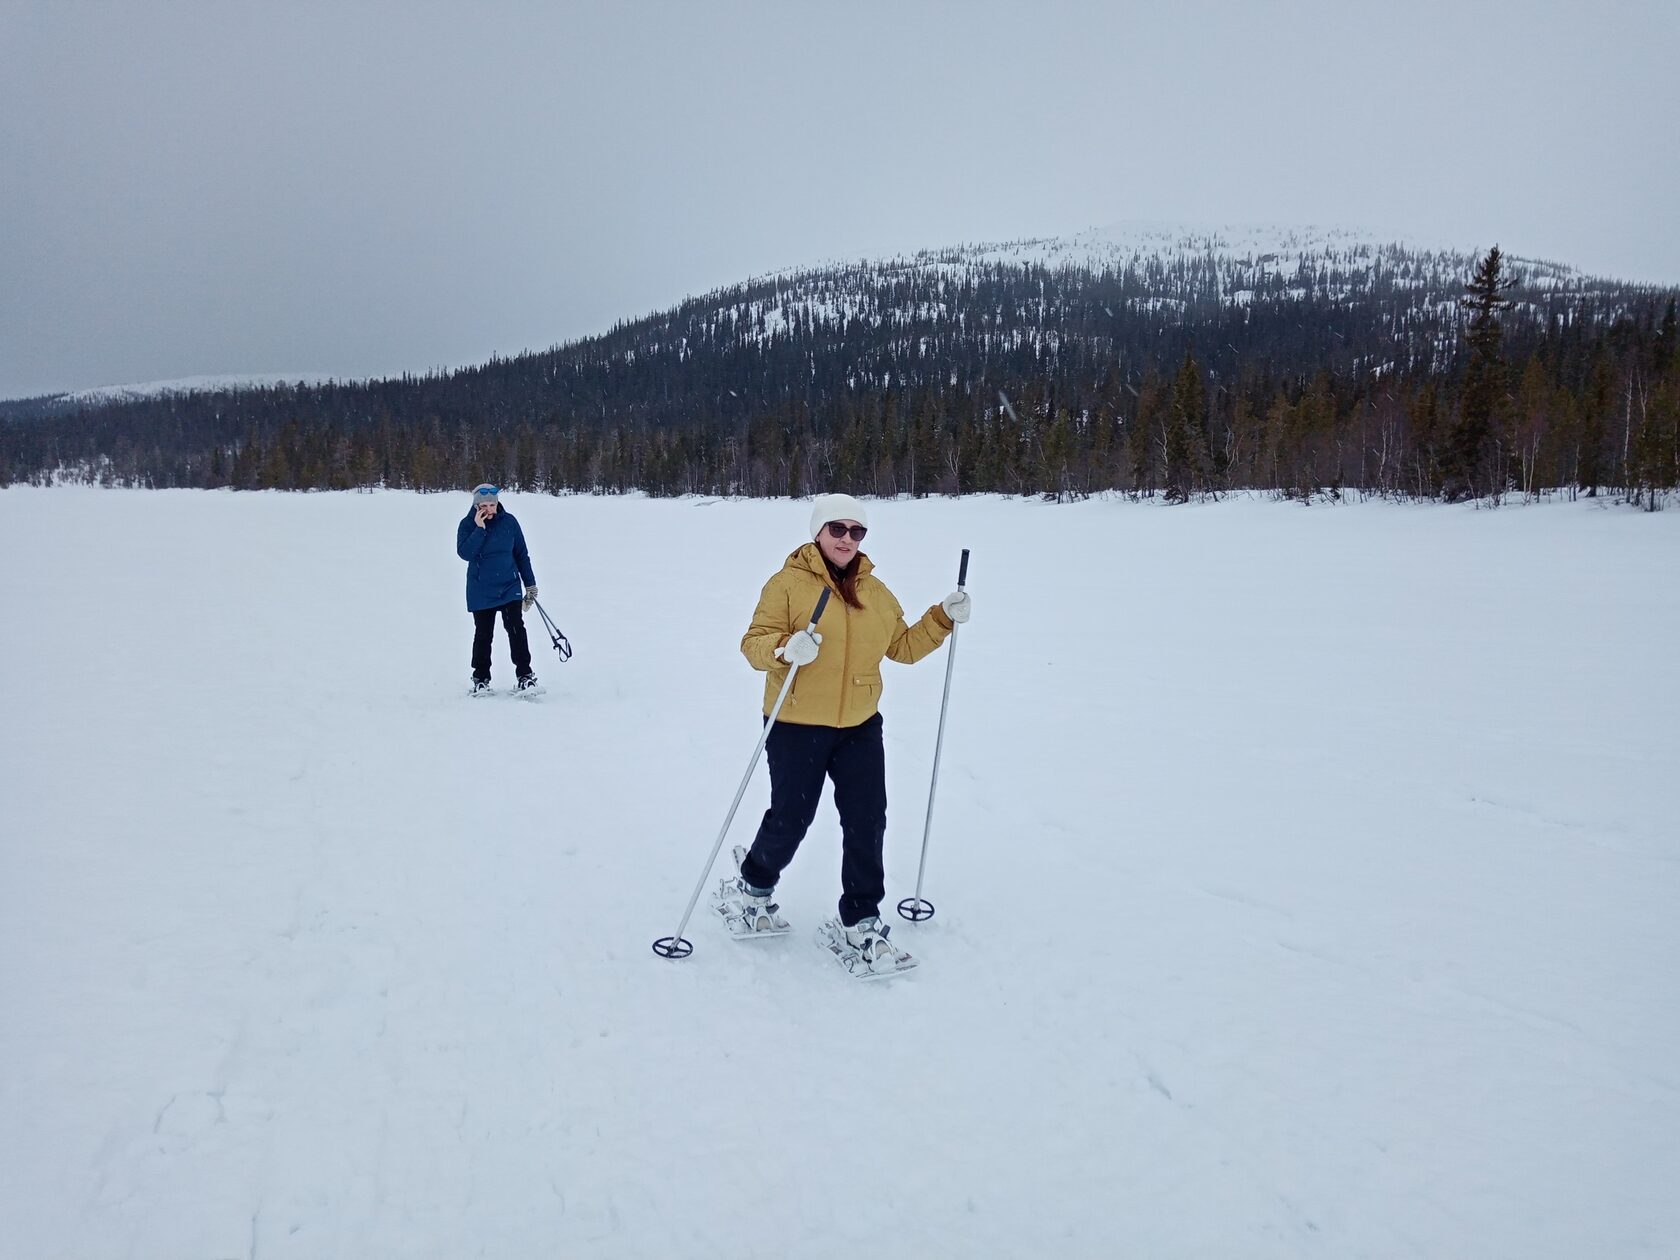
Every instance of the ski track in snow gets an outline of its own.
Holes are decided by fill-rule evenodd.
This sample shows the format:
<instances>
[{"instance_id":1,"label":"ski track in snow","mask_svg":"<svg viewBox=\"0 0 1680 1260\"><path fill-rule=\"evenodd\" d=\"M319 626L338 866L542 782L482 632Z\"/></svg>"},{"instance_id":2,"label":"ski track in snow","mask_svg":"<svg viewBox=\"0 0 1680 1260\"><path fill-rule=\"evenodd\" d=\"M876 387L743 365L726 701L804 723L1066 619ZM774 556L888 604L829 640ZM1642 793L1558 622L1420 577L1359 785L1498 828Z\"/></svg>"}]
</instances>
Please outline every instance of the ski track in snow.
<instances>
[{"instance_id":1,"label":"ski track in snow","mask_svg":"<svg viewBox=\"0 0 1680 1260\"><path fill-rule=\"evenodd\" d=\"M1679 512L1650 516L1583 503L1497 510L1372 504L1307 509L1250 499L1172 509L1107 500L1063 507L994 498L874 504L870 554L912 616L950 589L959 548L971 546L975 620L961 632L925 891L938 916L893 930L923 965L884 985L848 981L812 939L838 892L839 830L828 802L779 891L795 932L771 942L730 941L701 892L684 963L659 961L648 944L675 928L756 738L760 683L736 648L761 584L799 540L806 504L508 496L529 537L545 603L578 651L563 667L533 621L533 651L548 693L535 703L464 696L470 631L452 539L466 496L10 490L0 493L0 694L0 1257L681 1256L1660 1257L1680 1238L1680 992L1680 844L1670 781L1680 759ZM945 657L886 672L889 906L914 889ZM760 765L726 843L747 843L768 796Z\"/></svg>"}]
</instances>

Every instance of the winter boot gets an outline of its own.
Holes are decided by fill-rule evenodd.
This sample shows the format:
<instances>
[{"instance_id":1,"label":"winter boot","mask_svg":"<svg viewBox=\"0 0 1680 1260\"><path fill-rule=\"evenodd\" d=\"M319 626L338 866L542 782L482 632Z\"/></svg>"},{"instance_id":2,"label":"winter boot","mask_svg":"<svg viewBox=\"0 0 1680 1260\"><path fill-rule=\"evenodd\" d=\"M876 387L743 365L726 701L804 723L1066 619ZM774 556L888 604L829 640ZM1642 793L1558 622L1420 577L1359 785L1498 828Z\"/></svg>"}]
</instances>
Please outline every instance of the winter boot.
<instances>
[{"instance_id":1,"label":"winter boot","mask_svg":"<svg viewBox=\"0 0 1680 1260\"><path fill-rule=\"evenodd\" d=\"M714 907L733 936L742 939L782 935L791 930L787 920L780 915L779 906L772 900L773 890L756 889L739 876L739 868L747 850L737 845L734 850L735 874L721 880L714 896Z\"/></svg>"},{"instance_id":2,"label":"winter boot","mask_svg":"<svg viewBox=\"0 0 1680 1260\"><path fill-rule=\"evenodd\" d=\"M474 676L471 681L471 687L470 696L475 697L481 697L493 694L490 679L486 677L482 678Z\"/></svg>"},{"instance_id":3,"label":"winter boot","mask_svg":"<svg viewBox=\"0 0 1680 1260\"><path fill-rule=\"evenodd\" d=\"M819 940L835 957L837 962L856 978L873 978L890 976L914 968L918 962L906 951L900 950L890 942L890 928L876 916L870 916L851 926L844 925L837 919L828 919L819 933Z\"/></svg>"}]
</instances>

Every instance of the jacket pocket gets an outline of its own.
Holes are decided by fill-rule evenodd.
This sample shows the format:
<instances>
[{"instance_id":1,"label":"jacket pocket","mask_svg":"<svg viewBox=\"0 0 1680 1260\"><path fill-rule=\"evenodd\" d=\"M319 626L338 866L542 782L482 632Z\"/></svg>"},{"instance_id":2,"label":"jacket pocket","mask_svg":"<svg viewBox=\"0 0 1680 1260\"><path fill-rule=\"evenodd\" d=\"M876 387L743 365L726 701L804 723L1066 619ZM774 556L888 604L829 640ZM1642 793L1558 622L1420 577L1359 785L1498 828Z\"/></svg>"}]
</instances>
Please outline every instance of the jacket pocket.
<instances>
[{"instance_id":1,"label":"jacket pocket","mask_svg":"<svg viewBox=\"0 0 1680 1260\"><path fill-rule=\"evenodd\" d=\"M775 661L768 672L768 680L775 695L780 695L782 687L787 683L790 666L779 661ZM796 702L796 694L799 689L799 680L796 676L793 686L789 688L783 702L784 708L793 706ZM775 703L772 697L771 703Z\"/></svg>"}]
</instances>

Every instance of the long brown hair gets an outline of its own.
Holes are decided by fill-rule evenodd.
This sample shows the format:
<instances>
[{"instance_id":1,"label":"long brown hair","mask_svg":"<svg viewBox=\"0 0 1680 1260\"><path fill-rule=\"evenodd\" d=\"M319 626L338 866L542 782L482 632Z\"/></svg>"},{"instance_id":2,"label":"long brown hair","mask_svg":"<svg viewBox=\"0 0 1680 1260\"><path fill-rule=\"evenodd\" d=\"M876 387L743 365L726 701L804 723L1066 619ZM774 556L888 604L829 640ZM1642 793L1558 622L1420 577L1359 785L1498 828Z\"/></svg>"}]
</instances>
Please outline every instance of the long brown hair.
<instances>
[{"instance_id":1,"label":"long brown hair","mask_svg":"<svg viewBox=\"0 0 1680 1260\"><path fill-rule=\"evenodd\" d=\"M843 600L848 606L859 609L863 607L857 593L857 586L862 552L857 552L844 570L838 567L824 555L823 561Z\"/></svg>"}]
</instances>

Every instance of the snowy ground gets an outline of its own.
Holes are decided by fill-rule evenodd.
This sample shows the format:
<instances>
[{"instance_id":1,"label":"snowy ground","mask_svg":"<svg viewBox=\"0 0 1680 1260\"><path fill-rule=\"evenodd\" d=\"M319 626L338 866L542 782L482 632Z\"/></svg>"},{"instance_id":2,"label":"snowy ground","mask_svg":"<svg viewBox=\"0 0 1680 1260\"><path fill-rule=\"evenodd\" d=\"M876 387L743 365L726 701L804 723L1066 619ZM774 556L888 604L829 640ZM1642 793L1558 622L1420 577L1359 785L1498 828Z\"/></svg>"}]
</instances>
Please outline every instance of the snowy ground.
<instances>
[{"instance_id":1,"label":"snowy ground","mask_svg":"<svg viewBox=\"0 0 1680 1260\"><path fill-rule=\"evenodd\" d=\"M828 805L781 889L796 935L742 946L697 911L691 960L661 962L648 945L675 926L754 744L760 683L736 651L760 585L800 537L807 505L509 497L529 536L545 601L577 648L563 668L538 638L544 701L465 699L469 630L452 536L467 497L12 490L0 498L0 1215L0 1257L1014 1257L1659 1257L1680 1246L1680 840L1674 783L1680 759L1680 510L1651 516L1584 503L1525 508L1053 505L995 500L877 504L868 549L908 609L941 597L968 545L976 618L961 634L928 879L938 918L896 930L924 965L890 985L849 982L809 939L838 892L838 832ZM887 672L890 899L913 888L945 656ZM766 799L762 766L732 836L746 842Z\"/></svg>"}]
</instances>

